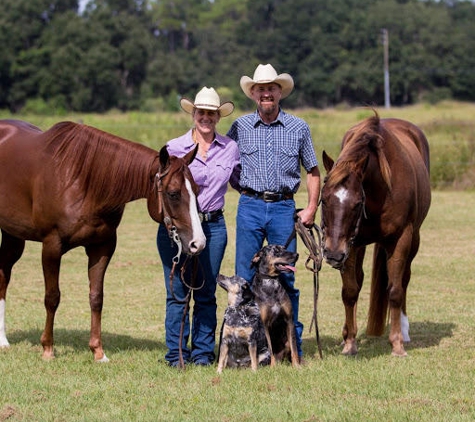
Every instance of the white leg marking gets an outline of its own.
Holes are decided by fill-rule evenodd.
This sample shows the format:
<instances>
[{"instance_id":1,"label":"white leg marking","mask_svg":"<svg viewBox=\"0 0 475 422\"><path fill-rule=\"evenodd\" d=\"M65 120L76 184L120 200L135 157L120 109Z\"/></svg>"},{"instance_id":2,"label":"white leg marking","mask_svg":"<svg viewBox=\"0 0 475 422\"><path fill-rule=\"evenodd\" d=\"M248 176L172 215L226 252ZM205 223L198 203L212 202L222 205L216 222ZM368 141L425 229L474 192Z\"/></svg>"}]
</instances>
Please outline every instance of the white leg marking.
<instances>
[{"instance_id":1,"label":"white leg marking","mask_svg":"<svg viewBox=\"0 0 475 422\"><path fill-rule=\"evenodd\" d=\"M104 354L103 358L100 359L95 362L99 363L108 363L109 361L109 360L105 354Z\"/></svg>"},{"instance_id":2,"label":"white leg marking","mask_svg":"<svg viewBox=\"0 0 475 422\"><path fill-rule=\"evenodd\" d=\"M205 247L206 243L206 238L204 234L198 214L197 203L196 197L191 187L191 183L186 178L185 185L188 191L190 198L190 210L189 210L191 218L193 230L193 238L192 240L197 248L201 250Z\"/></svg>"},{"instance_id":3,"label":"white leg marking","mask_svg":"<svg viewBox=\"0 0 475 422\"><path fill-rule=\"evenodd\" d=\"M407 316L401 311L401 330L404 342L410 342L409 329L409 321Z\"/></svg>"},{"instance_id":4,"label":"white leg marking","mask_svg":"<svg viewBox=\"0 0 475 422\"><path fill-rule=\"evenodd\" d=\"M5 299L1 299L0 302L0 347L9 347L10 345L6 337L5 320L6 304Z\"/></svg>"},{"instance_id":5,"label":"white leg marking","mask_svg":"<svg viewBox=\"0 0 475 422\"><path fill-rule=\"evenodd\" d=\"M348 190L342 187L336 191L334 195L338 198L341 204L348 198Z\"/></svg>"}]
</instances>

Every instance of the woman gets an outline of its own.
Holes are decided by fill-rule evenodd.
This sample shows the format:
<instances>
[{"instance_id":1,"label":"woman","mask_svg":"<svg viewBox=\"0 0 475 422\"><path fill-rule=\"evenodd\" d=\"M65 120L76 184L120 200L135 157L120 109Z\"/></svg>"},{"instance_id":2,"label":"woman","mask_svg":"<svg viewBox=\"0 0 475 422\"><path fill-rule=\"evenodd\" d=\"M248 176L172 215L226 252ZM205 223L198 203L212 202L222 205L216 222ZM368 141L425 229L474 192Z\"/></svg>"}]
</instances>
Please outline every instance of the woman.
<instances>
[{"instance_id":1,"label":"woman","mask_svg":"<svg viewBox=\"0 0 475 422\"><path fill-rule=\"evenodd\" d=\"M168 151L171 155L182 156L198 145L199 149L196 157L189 166L195 181L199 185L198 204L202 221L203 230L207 239L206 247L198 257L199 262L195 269L192 262L188 263L183 277L186 284L193 286L192 297L194 301L191 325L191 348L188 344L190 333L190 318L189 313L185 317L182 344L182 352L185 363L193 363L197 365L211 365L215 358L215 333L217 324L216 311L216 282L227 243L227 232L223 213L224 197L229 182L234 188L238 188L240 171L238 145L229 138L216 132L216 126L220 119L231 114L235 108L232 102L221 103L217 92L212 88L205 87L196 95L194 103L184 97L179 101L183 110L192 115L194 127L182 136L167 142ZM185 305L184 300L190 289L181 281L180 272L186 257L181 256L170 287L170 274L172 270L173 258L177 253L177 246L172 243L165 227L160 225L157 237L157 246L163 265L167 292L165 325L167 351L165 358L169 365L175 367L179 365L180 329Z\"/></svg>"}]
</instances>

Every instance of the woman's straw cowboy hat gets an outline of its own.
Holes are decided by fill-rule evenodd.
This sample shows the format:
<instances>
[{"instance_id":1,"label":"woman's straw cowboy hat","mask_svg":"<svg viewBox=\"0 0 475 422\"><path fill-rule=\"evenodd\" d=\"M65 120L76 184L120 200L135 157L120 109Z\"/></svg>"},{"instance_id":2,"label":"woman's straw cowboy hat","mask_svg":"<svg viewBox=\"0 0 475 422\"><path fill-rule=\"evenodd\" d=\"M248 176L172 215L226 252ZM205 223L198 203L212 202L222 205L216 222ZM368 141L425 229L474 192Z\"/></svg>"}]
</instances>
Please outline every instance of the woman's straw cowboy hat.
<instances>
[{"instance_id":1,"label":"woman's straw cowboy hat","mask_svg":"<svg viewBox=\"0 0 475 422\"><path fill-rule=\"evenodd\" d=\"M234 104L231 102L225 102L221 104L219 96L214 88L203 87L198 93L195 98L194 102L186 98L182 98L180 101L180 105L183 110L188 113L192 115L194 108L216 111L218 111L221 117L225 117L229 115L233 112L234 108Z\"/></svg>"},{"instance_id":2,"label":"woman's straw cowboy hat","mask_svg":"<svg viewBox=\"0 0 475 422\"><path fill-rule=\"evenodd\" d=\"M293 78L289 74L285 73L278 75L276 71L270 63L265 65L259 64L255 71L252 79L247 76L242 76L240 83L241 88L248 98L252 99L251 89L256 84L260 84L275 83L281 86L282 92L282 99L288 96L292 92L294 85Z\"/></svg>"}]
</instances>

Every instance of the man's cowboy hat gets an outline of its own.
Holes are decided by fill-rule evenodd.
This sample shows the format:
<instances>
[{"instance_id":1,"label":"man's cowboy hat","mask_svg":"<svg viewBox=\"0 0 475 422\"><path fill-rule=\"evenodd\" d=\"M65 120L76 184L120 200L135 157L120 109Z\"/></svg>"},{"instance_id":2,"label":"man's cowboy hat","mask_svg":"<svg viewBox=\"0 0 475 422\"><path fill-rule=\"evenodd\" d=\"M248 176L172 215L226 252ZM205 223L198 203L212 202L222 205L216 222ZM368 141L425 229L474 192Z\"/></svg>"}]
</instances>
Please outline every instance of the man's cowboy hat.
<instances>
[{"instance_id":1,"label":"man's cowboy hat","mask_svg":"<svg viewBox=\"0 0 475 422\"><path fill-rule=\"evenodd\" d=\"M255 71L252 79L247 76L242 76L240 83L242 89L246 96L252 99L251 89L256 84L260 84L275 83L281 86L282 92L282 99L288 96L292 92L294 85L293 78L289 74L285 73L278 75L276 71L270 63L265 65L259 64Z\"/></svg>"},{"instance_id":2,"label":"man's cowboy hat","mask_svg":"<svg viewBox=\"0 0 475 422\"><path fill-rule=\"evenodd\" d=\"M183 110L188 113L192 115L194 108L216 111L218 111L221 117L224 117L229 115L233 112L234 108L234 104L231 102L225 102L221 104L219 96L216 91L212 88L203 87L198 93L195 98L194 102L186 98L182 98L180 101L180 105Z\"/></svg>"}]
</instances>

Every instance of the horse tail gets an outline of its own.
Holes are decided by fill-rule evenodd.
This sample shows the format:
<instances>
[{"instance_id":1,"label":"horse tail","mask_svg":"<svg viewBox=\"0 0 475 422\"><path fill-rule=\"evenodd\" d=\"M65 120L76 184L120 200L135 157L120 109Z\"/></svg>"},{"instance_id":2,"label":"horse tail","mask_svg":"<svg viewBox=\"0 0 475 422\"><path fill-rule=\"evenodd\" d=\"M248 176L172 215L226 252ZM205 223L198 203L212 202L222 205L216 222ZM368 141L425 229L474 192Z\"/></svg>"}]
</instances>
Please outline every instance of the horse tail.
<instances>
[{"instance_id":1,"label":"horse tail","mask_svg":"<svg viewBox=\"0 0 475 422\"><path fill-rule=\"evenodd\" d=\"M388 308L388 296L387 292L388 284L386 251L380 246L375 244L374 248L372 276L371 284L370 301L368 316L367 331L367 335L372 336L380 336L384 334Z\"/></svg>"}]
</instances>

